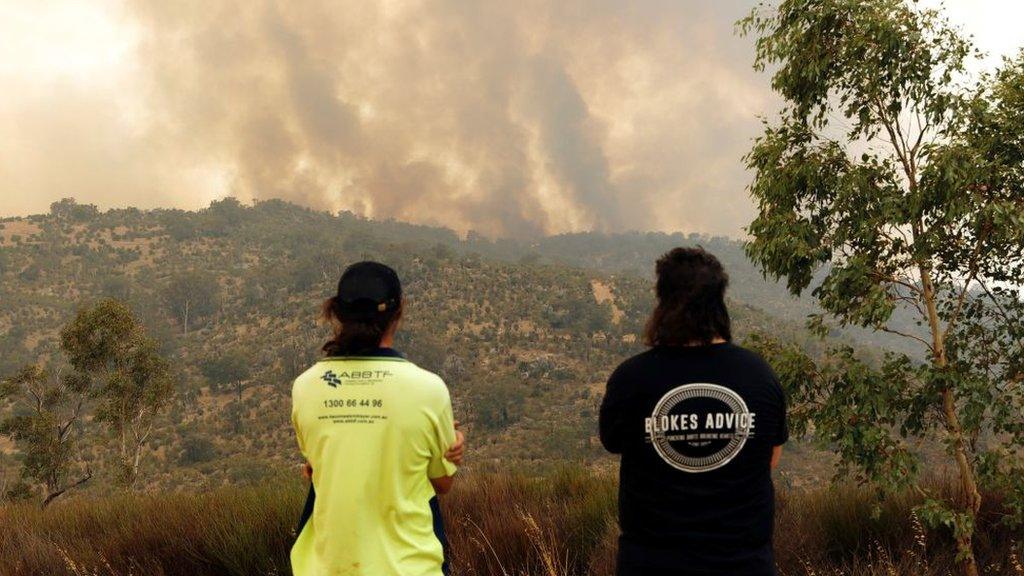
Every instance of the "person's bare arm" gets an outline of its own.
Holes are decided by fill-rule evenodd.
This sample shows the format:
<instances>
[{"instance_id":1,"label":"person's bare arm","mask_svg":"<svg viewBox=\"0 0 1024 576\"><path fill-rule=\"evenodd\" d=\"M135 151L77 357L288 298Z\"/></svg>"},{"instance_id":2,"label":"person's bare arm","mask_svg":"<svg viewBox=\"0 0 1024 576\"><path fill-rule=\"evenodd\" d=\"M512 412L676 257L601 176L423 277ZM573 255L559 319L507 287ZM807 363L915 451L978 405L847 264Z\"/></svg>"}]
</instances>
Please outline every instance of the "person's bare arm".
<instances>
[{"instance_id":1,"label":"person's bare arm","mask_svg":"<svg viewBox=\"0 0 1024 576\"><path fill-rule=\"evenodd\" d=\"M461 465L463 459L465 444L465 434L460 429L460 422L454 421L456 441L446 452L444 458L457 466ZM434 488L436 494L443 495L450 492L454 483L454 476L444 476L437 478L431 478L430 481Z\"/></svg>"},{"instance_id":2,"label":"person's bare arm","mask_svg":"<svg viewBox=\"0 0 1024 576\"><path fill-rule=\"evenodd\" d=\"M451 446L445 454L444 458L457 466L461 466L464 453L465 441L465 435L460 429L460 422L456 421L454 423L456 439L455 443Z\"/></svg>"},{"instance_id":3,"label":"person's bare arm","mask_svg":"<svg viewBox=\"0 0 1024 576\"><path fill-rule=\"evenodd\" d=\"M445 476L438 478L431 478L430 481L434 488L436 494L443 495L450 492L454 483L454 476Z\"/></svg>"},{"instance_id":4,"label":"person's bare arm","mask_svg":"<svg viewBox=\"0 0 1024 576\"><path fill-rule=\"evenodd\" d=\"M771 468L774 469L777 467L780 461L782 453L782 445L774 446L771 458Z\"/></svg>"}]
</instances>

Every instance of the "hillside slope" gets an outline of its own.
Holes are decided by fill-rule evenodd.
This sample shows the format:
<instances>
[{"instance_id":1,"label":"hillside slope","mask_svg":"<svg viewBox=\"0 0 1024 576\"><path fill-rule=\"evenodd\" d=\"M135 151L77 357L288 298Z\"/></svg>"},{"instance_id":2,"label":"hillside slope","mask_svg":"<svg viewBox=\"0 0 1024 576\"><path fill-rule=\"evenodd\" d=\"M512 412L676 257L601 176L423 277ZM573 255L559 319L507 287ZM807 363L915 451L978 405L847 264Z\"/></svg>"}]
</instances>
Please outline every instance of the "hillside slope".
<instances>
[{"instance_id":1,"label":"hillside slope","mask_svg":"<svg viewBox=\"0 0 1024 576\"><path fill-rule=\"evenodd\" d=\"M444 376L452 391L457 417L469 425L473 439L472 466L483 468L524 462L536 466L567 459L607 463L594 434L597 409L605 378L619 360L640 350L639 332L652 303L648 271L654 256L673 244L700 242L720 255L734 277L732 309L739 338L754 330L767 330L814 347L801 325L808 303L790 299L777 285L763 281L743 259L740 244L721 239L651 235L553 237L532 244L459 237L449 230L316 212L274 200L246 207L229 198L199 212L119 210L103 212L68 201L55 205L50 214L1 221L0 239L0 374L8 374L25 363L50 361L57 347L56 333L79 306L105 296L127 301L174 361L178 384L176 401L152 441L156 453L144 463L143 478L151 485L167 488L206 486L259 479L298 460L289 424L290 381L316 358L326 333L317 322L318 309L345 265L363 258L379 259L395 266L406 284L409 308L398 346L419 364ZM108 441L87 425L82 431L86 457L102 473ZM183 284L210 286L187 320L174 306ZM225 382L218 378L219 360L242 357L250 370L241 381ZM827 462L791 470L792 481L798 484L828 472ZM1 446L4 467L13 471L17 457L9 446Z\"/></svg>"}]
</instances>

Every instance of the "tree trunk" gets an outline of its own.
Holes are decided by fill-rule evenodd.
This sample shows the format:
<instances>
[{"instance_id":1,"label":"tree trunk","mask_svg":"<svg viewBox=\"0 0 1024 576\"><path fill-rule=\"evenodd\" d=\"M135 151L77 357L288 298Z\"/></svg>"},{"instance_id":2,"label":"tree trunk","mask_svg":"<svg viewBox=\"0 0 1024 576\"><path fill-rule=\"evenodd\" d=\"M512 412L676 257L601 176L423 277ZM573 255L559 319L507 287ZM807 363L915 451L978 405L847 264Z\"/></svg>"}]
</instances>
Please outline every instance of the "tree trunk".
<instances>
[{"instance_id":1,"label":"tree trunk","mask_svg":"<svg viewBox=\"0 0 1024 576\"><path fill-rule=\"evenodd\" d=\"M138 472L140 466L143 447L143 443L139 442L135 447L132 461L130 467L130 480L128 488L134 490L136 485L139 474Z\"/></svg>"},{"instance_id":2,"label":"tree trunk","mask_svg":"<svg viewBox=\"0 0 1024 576\"><path fill-rule=\"evenodd\" d=\"M965 576L979 576L979 571L973 551L973 528L982 500L978 487L973 466L967 453L966 443L956 407L953 388L947 386L942 391L942 408L947 434L954 449L954 455L960 478L963 502L972 522L972 528L956 538L959 550L969 552L962 562ZM923 292L932 340L933 354L932 363L936 368L945 369L948 365L942 329L939 322L934 287L928 266L920 265Z\"/></svg>"},{"instance_id":3,"label":"tree trunk","mask_svg":"<svg viewBox=\"0 0 1024 576\"><path fill-rule=\"evenodd\" d=\"M124 489L131 490L135 481L136 473L133 466L134 454L133 448L134 440L129 438L130 431L126 426L119 432L120 440L120 446L119 455L117 463L119 467L117 479L118 484Z\"/></svg>"}]
</instances>

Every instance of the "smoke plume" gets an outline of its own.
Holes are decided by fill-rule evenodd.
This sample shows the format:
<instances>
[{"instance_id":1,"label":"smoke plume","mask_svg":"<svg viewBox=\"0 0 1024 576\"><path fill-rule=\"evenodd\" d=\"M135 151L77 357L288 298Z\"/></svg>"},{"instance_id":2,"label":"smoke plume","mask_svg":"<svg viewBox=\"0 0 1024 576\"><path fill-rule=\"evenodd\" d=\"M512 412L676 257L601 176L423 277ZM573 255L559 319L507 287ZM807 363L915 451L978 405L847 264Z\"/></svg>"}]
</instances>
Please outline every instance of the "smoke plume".
<instances>
[{"instance_id":1,"label":"smoke plume","mask_svg":"<svg viewBox=\"0 0 1024 576\"><path fill-rule=\"evenodd\" d=\"M733 35L733 23L752 2L567 0L563 2L451 0L410 1L130 0L125 4L104 4L126 40L99 74L88 77L58 75L28 87L0 107L0 208L4 213L44 210L47 203L65 195L106 206L174 206L194 208L230 194L244 200L282 198L315 207L520 237L579 230L678 230L737 235L753 213L744 189L748 180L739 160L759 128L758 117L774 107L765 78L750 71L751 42Z\"/></svg>"}]
</instances>

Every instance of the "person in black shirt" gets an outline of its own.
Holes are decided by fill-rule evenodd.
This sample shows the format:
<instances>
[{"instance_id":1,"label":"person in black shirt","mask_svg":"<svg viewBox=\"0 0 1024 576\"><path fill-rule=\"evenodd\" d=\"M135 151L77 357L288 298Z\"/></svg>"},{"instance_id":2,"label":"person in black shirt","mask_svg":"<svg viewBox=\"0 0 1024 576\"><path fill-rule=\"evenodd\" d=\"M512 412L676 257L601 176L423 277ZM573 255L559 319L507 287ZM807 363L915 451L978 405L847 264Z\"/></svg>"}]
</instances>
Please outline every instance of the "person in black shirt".
<instances>
[{"instance_id":1,"label":"person in black shirt","mask_svg":"<svg viewBox=\"0 0 1024 576\"><path fill-rule=\"evenodd\" d=\"M620 535L617 575L690 575L775 576L773 553L774 493L771 473L788 438L784 395L772 370L757 354L731 343L730 320L723 296L729 279L717 258L700 248L675 248L657 261L656 307L648 323L645 338L650 349L622 363L610 377L600 411L600 438L607 451L621 455L619 498Z\"/></svg>"}]
</instances>

